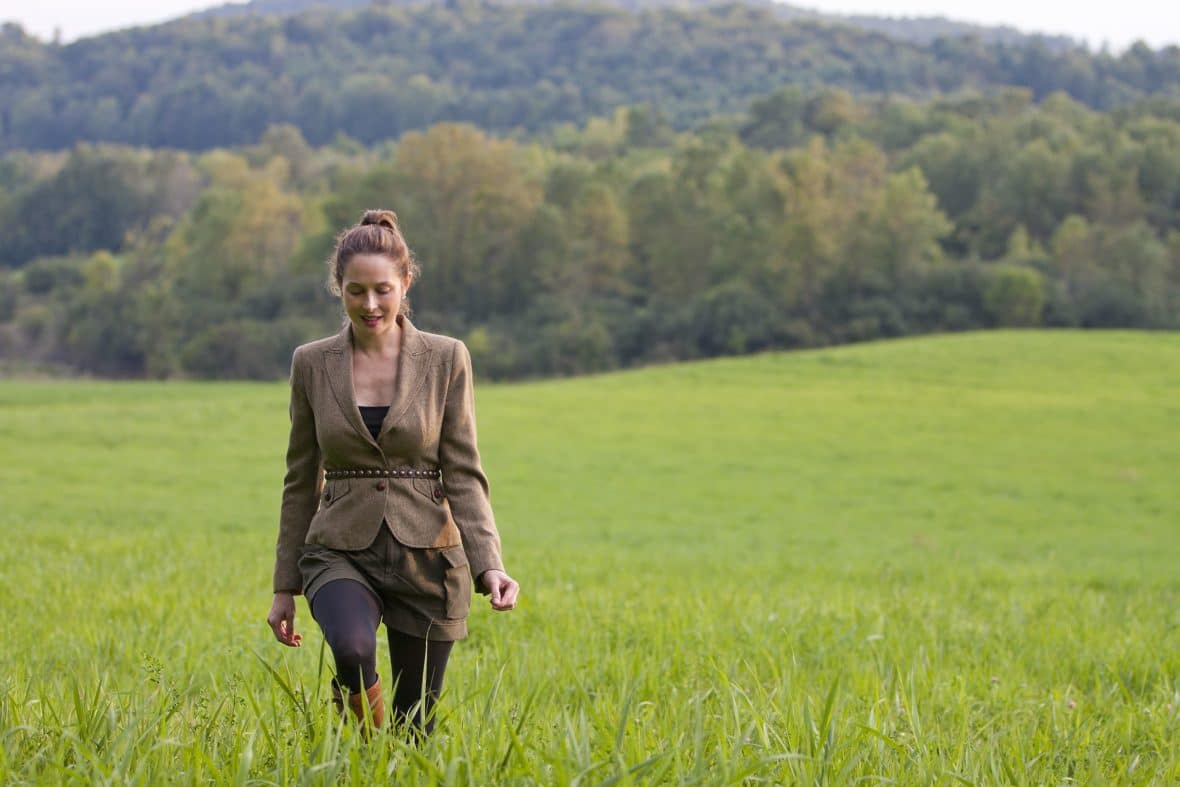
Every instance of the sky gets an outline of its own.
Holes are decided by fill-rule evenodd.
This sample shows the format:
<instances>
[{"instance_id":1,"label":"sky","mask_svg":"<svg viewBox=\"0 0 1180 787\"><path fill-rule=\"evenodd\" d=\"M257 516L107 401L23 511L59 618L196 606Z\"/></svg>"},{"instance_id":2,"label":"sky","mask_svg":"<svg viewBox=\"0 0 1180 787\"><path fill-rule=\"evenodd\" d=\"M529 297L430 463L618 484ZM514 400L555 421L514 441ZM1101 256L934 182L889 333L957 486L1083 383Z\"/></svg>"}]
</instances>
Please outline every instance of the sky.
<instances>
[{"instance_id":1,"label":"sky","mask_svg":"<svg viewBox=\"0 0 1180 787\"><path fill-rule=\"evenodd\" d=\"M843 0L797 0L792 4L835 13L856 13L889 16L944 16L956 20L988 24L1006 24L1028 32L1062 34L1084 41L1096 49L1106 45L1116 52L1124 49L1135 40L1143 40L1155 48L1180 43L1180 4L1172 0L1105 0L1101 2L1048 0ZM91 0L0 0L0 20L19 22L25 29L43 39L50 39L58 28L64 41L128 26L155 23L223 2L204 0L105 0L99 4Z\"/></svg>"}]
</instances>

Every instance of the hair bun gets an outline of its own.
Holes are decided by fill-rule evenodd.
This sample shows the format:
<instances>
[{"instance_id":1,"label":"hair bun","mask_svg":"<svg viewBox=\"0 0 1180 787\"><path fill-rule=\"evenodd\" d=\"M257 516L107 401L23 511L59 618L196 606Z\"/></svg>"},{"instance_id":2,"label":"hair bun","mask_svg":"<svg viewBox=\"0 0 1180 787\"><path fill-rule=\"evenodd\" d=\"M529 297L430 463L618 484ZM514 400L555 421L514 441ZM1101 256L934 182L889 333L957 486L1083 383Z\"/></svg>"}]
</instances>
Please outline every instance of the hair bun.
<instances>
[{"instance_id":1,"label":"hair bun","mask_svg":"<svg viewBox=\"0 0 1180 787\"><path fill-rule=\"evenodd\" d=\"M359 223L361 226L370 225L380 225L392 230L398 230L398 220L396 214L390 210L365 210Z\"/></svg>"}]
</instances>

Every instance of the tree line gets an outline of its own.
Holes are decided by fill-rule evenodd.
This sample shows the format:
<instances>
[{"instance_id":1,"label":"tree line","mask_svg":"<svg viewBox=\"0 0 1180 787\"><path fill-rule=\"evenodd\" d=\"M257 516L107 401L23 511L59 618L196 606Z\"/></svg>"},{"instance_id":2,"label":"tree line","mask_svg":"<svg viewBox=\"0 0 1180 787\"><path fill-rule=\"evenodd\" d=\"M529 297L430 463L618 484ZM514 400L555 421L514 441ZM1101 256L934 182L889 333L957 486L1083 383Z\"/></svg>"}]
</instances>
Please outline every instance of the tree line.
<instances>
[{"instance_id":1,"label":"tree line","mask_svg":"<svg viewBox=\"0 0 1180 787\"><path fill-rule=\"evenodd\" d=\"M986 43L978 37L942 38L926 47L856 28L778 19L771 8L736 4L693 10L659 9L639 12L603 6L511 6L457 2L406 7L378 6L346 11L322 10L286 16L188 18L161 25L124 30L63 45L41 42L12 23L0 28L0 149L67 149L83 141L198 150L251 144L272 125L291 124L315 147L330 143L339 132L370 145L442 122L467 122L496 133L531 134L568 123L580 126L621 106L658 105L675 129L691 129L717 113L741 113L750 100L785 85L841 87L855 94L902 94L922 96L1011 85L1028 87L1038 100L1058 90L1091 107L1108 110L1150 95L1180 95L1180 47L1155 51L1141 44L1117 56L1032 39L1014 44Z\"/></svg>"},{"instance_id":2,"label":"tree line","mask_svg":"<svg viewBox=\"0 0 1180 787\"><path fill-rule=\"evenodd\" d=\"M974 36L985 42L1021 44L1035 38L1057 50L1078 47L1077 41L1067 36L1026 33L1010 26L983 25L937 17L893 17L826 13L812 8L768 0L736 0L741 4L770 10L781 21L819 21L832 25L858 28L886 34L893 38L925 45L941 38ZM265 15L297 15L329 5L325 0L251 0L247 2L230 3L195 12L194 17L234 17ZM595 5L620 8L635 12L649 11L664 8L695 9L728 4L735 0L596 0ZM371 6L418 6L431 4L435 0L330 0L330 5L334 10L353 10ZM488 5L556 5L569 0L446 0L452 4L459 2L481 2Z\"/></svg>"},{"instance_id":3,"label":"tree line","mask_svg":"<svg viewBox=\"0 0 1180 787\"><path fill-rule=\"evenodd\" d=\"M9 365L55 365L83 373L121 377L278 378L285 375L294 345L338 329L342 313L323 285L334 234L372 206L395 209L424 271L411 293L419 326L466 339L481 374L499 378L578 373L646 363L944 331L1010 326L1180 328L1180 103L1158 99L1098 113L1060 93L1037 103L1027 89L933 100L859 99L843 91L784 89L758 100L742 115L718 117L691 132L678 132L652 108L634 107L526 142L494 136L467 124L441 124L371 148L343 139L317 148L291 126L272 127L255 144L200 153L84 143L64 152L8 153L0 163L0 355Z\"/></svg>"}]
</instances>

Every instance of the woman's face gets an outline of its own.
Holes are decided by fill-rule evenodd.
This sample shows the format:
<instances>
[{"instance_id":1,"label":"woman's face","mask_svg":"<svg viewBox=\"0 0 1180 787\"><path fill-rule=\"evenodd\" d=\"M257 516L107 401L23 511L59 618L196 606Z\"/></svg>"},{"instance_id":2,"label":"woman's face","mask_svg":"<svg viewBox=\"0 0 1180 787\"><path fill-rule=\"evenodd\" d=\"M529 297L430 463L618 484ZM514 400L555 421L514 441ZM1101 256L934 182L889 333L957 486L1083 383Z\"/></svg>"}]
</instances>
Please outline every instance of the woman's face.
<instances>
[{"instance_id":1,"label":"woman's face","mask_svg":"<svg viewBox=\"0 0 1180 787\"><path fill-rule=\"evenodd\" d=\"M385 255L357 254L350 259L344 268L341 285L343 305L356 335L375 337L393 331L401 303L411 283L409 275L400 275L393 260Z\"/></svg>"}]
</instances>

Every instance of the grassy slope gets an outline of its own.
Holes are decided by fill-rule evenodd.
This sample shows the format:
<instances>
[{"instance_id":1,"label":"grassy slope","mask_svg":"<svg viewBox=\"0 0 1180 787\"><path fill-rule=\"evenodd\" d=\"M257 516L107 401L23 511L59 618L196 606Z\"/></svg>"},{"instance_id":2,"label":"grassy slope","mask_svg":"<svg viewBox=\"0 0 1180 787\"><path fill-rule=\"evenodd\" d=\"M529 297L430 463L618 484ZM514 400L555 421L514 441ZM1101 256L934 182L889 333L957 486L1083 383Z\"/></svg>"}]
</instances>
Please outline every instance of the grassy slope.
<instances>
[{"instance_id":1,"label":"grassy slope","mask_svg":"<svg viewBox=\"0 0 1180 787\"><path fill-rule=\"evenodd\" d=\"M301 601L299 618L308 646L291 653L270 642L264 621L286 425L285 385L8 383L0 385L0 528L0 607L0 780L76 778L283 779L313 763L326 763L311 781L391 771L401 779L450 780L601 781L646 761L640 780L727 782L752 773L774 781L848 781L857 774L940 782L954 774L975 781L1172 781L1180 777L1180 505L1174 493L1180 448L1180 335L1036 332L957 335L667 367L581 379L478 389L481 440L510 568L526 587L521 610L494 617L477 598L470 637L452 660L443 730L416 757L398 743L360 749L329 726L317 667L320 639ZM313 699L307 729L251 649Z\"/></svg>"}]
</instances>

